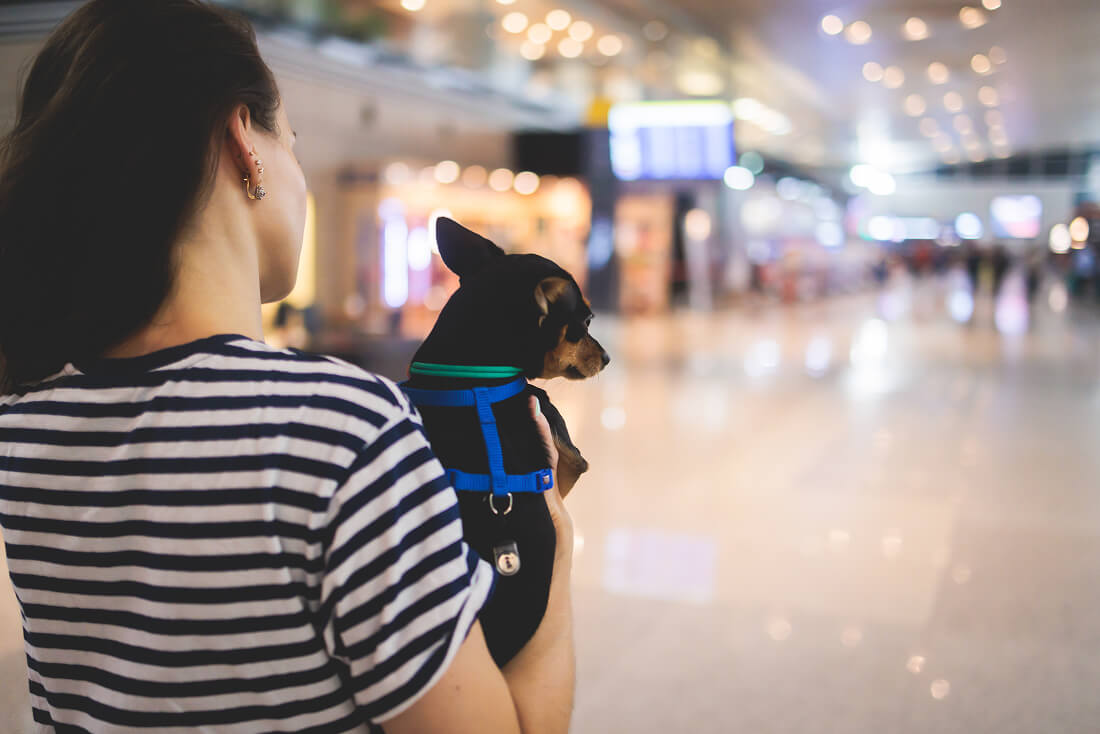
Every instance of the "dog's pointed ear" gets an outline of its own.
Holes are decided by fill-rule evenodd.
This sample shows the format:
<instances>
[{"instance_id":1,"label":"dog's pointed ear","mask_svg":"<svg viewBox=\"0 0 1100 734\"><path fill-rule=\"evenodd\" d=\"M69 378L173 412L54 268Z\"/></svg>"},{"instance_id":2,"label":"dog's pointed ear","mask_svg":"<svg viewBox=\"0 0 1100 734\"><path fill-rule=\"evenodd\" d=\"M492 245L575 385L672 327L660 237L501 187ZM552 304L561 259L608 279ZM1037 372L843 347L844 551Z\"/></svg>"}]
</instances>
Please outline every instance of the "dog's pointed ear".
<instances>
[{"instance_id":1,"label":"dog's pointed ear","mask_svg":"<svg viewBox=\"0 0 1100 734\"><path fill-rule=\"evenodd\" d=\"M553 276L542 279L536 287L534 293L535 302L540 312L539 325L541 326L551 307L569 288L569 281L564 278Z\"/></svg>"},{"instance_id":2,"label":"dog's pointed ear","mask_svg":"<svg viewBox=\"0 0 1100 734\"><path fill-rule=\"evenodd\" d=\"M490 260L505 254L500 248L485 238L460 225L452 219L445 217L438 217L435 224L436 241L442 258L447 267L461 279L478 271Z\"/></svg>"}]
</instances>

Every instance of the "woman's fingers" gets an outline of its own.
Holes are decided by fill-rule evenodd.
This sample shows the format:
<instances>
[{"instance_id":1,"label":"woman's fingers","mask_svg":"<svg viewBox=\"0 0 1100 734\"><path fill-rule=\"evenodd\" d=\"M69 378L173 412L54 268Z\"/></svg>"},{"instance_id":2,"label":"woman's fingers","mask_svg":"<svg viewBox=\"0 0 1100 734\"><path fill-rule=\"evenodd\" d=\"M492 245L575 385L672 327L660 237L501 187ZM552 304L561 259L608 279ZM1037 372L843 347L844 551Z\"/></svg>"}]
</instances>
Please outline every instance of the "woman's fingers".
<instances>
[{"instance_id":1,"label":"woman's fingers","mask_svg":"<svg viewBox=\"0 0 1100 734\"><path fill-rule=\"evenodd\" d=\"M542 414L537 397L532 395L530 398L531 413L539 432L541 438L546 448L551 467L556 469L559 457L557 448L552 435L548 421Z\"/></svg>"},{"instance_id":2,"label":"woman's fingers","mask_svg":"<svg viewBox=\"0 0 1100 734\"><path fill-rule=\"evenodd\" d=\"M557 536L557 549L556 554L559 559L571 562L574 538L574 530L572 520L563 503L557 482L556 469L558 458L558 453L554 443L548 422L539 410L537 397L532 396L530 400L532 415L551 461L551 468L555 470L555 484L552 488L544 492L548 509L555 527Z\"/></svg>"}]
</instances>

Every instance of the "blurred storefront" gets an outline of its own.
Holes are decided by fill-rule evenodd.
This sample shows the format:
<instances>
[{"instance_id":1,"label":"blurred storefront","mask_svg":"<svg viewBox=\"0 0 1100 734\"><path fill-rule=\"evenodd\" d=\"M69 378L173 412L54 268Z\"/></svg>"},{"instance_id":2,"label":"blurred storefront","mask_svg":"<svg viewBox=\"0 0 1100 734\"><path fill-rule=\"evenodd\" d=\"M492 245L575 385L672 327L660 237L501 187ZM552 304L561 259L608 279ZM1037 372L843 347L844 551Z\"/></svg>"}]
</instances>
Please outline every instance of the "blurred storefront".
<instances>
[{"instance_id":1,"label":"blurred storefront","mask_svg":"<svg viewBox=\"0 0 1100 734\"><path fill-rule=\"evenodd\" d=\"M349 170L342 174L340 196L343 226L355 275L353 288L342 298L342 312L327 315L330 328L350 327L368 334L420 340L427 334L440 310L459 282L443 263L435 243L434 226L437 216L448 216L495 242L508 253L537 253L553 260L572 273L583 286L586 274L585 240L589 232L590 200L586 186L576 178L562 178L500 168L489 170L476 164L463 167L451 160L431 164L393 159L370 171Z\"/></svg>"}]
</instances>

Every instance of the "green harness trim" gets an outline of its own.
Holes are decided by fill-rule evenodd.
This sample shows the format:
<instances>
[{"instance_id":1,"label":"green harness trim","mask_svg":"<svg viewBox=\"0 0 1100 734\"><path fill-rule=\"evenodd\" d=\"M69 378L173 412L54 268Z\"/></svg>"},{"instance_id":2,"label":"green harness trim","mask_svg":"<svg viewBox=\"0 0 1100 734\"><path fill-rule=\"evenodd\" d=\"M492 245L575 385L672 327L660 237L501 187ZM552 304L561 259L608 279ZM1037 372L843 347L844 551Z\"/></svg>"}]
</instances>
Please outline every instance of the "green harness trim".
<instances>
[{"instance_id":1,"label":"green harness trim","mask_svg":"<svg viewBox=\"0 0 1100 734\"><path fill-rule=\"evenodd\" d=\"M492 379L514 377L522 375L522 369L516 367L506 366L449 365L414 361L410 366L409 373L428 376L466 378L488 378Z\"/></svg>"}]
</instances>

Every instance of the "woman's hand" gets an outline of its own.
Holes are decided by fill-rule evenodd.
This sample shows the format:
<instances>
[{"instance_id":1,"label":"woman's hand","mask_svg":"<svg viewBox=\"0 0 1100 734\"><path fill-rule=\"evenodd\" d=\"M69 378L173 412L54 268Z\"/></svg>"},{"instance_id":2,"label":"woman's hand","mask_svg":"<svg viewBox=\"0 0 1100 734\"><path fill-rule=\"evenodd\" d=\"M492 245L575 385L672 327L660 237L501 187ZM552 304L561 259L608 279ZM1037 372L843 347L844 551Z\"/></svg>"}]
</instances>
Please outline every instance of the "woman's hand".
<instances>
[{"instance_id":1,"label":"woman's hand","mask_svg":"<svg viewBox=\"0 0 1100 734\"><path fill-rule=\"evenodd\" d=\"M574 539L573 523L563 503L555 473L554 486L543 493L557 533L557 544L556 553L559 562L563 560L571 564ZM547 419L542 415L537 398L531 395L530 400L531 414L544 444L552 467L557 467L559 456Z\"/></svg>"}]
</instances>

